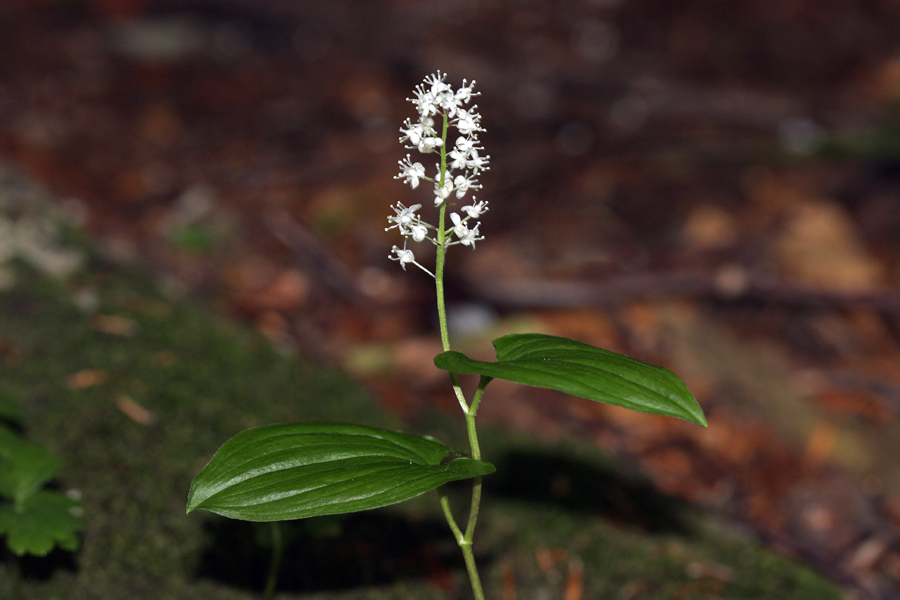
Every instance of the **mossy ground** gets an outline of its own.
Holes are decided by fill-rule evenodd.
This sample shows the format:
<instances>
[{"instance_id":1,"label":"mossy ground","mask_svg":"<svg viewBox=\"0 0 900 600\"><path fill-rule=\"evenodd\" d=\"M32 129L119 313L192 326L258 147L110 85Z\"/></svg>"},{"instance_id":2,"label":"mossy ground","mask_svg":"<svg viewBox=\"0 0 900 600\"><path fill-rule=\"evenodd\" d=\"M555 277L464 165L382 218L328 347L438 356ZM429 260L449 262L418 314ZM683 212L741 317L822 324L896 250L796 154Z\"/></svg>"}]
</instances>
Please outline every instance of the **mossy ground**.
<instances>
[{"instance_id":1,"label":"mossy ground","mask_svg":"<svg viewBox=\"0 0 900 600\"><path fill-rule=\"evenodd\" d=\"M294 420L345 420L379 426L395 425L363 390L340 374L274 349L264 338L235 324L222 322L190 302L170 299L143 278L93 258L80 276L62 285L25 272L15 287L0 294L0 389L20 402L26 411L25 433L64 459L65 467L56 482L61 488L81 490L84 506L82 544L79 552L23 561L27 577L22 594L26 599L241 599L258 597L268 558L268 527L183 511L191 479L222 442L244 428L271 422ZM507 598L514 588L520 599L561 598L583 579L583 597L616 599L729 598L829 599L842 597L837 589L805 566L767 552L686 507L654 493L639 477L623 475L621 467L590 447L543 448L509 434L485 432L485 455L498 464L498 473L489 478L477 545L488 595ZM469 595L458 553L429 493L428 495L381 511L283 524L287 545L279 596L318 599L463 598ZM153 413L153 423L139 423L121 408L129 400ZM8 561L0 564L0 597L9 597ZM98 325L98 315L120 317L120 332ZM74 296L91 299L96 306L87 312L72 302ZM439 425L453 432L456 424Z\"/></svg>"}]
</instances>

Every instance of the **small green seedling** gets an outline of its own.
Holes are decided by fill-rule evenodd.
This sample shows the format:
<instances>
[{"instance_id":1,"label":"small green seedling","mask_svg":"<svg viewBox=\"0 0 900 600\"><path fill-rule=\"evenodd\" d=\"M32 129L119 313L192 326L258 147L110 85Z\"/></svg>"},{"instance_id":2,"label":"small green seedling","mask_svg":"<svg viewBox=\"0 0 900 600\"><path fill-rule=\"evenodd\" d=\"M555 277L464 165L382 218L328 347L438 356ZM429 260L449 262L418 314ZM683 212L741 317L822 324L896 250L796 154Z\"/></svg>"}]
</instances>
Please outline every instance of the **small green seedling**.
<instances>
[{"instance_id":1,"label":"small green seedling","mask_svg":"<svg viewBox=\"0 0 900 600\"><path fill-rule=\"evenodd\" d=\"M0 535L5 536L7 548L13 555L14 582L13 597L18 596L19 567L16 559L25 555L46 556L56 547L75 552L79 544L77 533L82 527L80 502L65 494L45 488L46 484L58 473L62 463L39 444L25 440L12 427L1 421L14 422L22 419L20 406L7 396L0 393Z\"/></svg>"},{"instance_id":2,"label":"small green seedling","mask_svg":"<svg viewBox=\"0 0 900 600\"><path fill-rule=\"evenodd\" d=\"M466 455L433 439L343 423L295 423L271 425L243 431L225 443L192 482L186 510L203 509L235 519L268 522L366 510L393 504L436 488L442 511L462 551L475 598L485 599L473 552L473 538L481 499L482 477L496 470L482 458L474 419L486 388L495 379L548 388L590 400L622 406L636 411L671 416L707 426L702 410L683 382L667 369L569 339L540 334L509 334L493 341L497 362L476 361L450 348L444 294L444 270L447 251L454 244L473 248L482 237L478 218L488 210L487 202L474 200L450 213L447 208L460 203L471 191L482 188L476 177L488 168L489 156L480 154L481 117L472 104L474 81L454 90L445 81L445 75L437 71L418 86L411 101L418 109L417 121L405 120L400 141L408 149L437 156L436 175L428 177L424 166L407 155L400 163L399 176L415 190L423 180L432 183L437 225L426 223L418 213L421 204L393 206L387 230L396 229L405 239L402 249L394 244L390 258L405 270L410 263L434 278L441 340L444 351L433 359L437 368L447 371L466 423L470 448ZM467 523L461 528L452 512L444 484L471 479L473 483ZM434 273L417 261L408 240L431 243L437 248ZM459 384L459 374L479 375L479 383L471 398L467 398ZM457 131L454 138L449 137L452 126Z\"/></svg>"}]
</instances>

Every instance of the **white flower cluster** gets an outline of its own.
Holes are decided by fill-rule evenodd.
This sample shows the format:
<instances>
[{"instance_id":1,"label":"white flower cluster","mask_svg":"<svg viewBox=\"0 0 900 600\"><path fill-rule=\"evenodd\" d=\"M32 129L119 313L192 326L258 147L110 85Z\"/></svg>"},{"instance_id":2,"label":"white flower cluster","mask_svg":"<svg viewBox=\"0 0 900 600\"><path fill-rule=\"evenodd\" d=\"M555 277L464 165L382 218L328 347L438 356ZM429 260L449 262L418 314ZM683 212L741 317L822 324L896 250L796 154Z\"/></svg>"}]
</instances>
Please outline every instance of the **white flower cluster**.
<instances>
[{"instance_id":1,"label":"white flower cluster","mask_svg":"<svg viewBox=\"0 0 900 600\"><path fill-rule=\"evenodd\" d=\"M407 99L416 106L419 116L416 122L406 119L401 130L400 142L408 149L414 149L423 154L439 152L440 156L434 177L427 177L425 167L419 162L414 162L410 154L399 162L400 172L394 179L402 179L415 190L422 180L431 182L434 187L434 206L443 207L452 194L456 200L463 200L469 191L482 188L477 179L479 173L488 169L489 156L482 156L477 133L483 130L476 104L466 108L472 97L478 94L472 90L475 82L467 83L465 79L457 91L444 81L447 76L439 71L427 77L414 89L415 97ZM387 217L390 225L386 230L397 229L404 238L411 238L416 242L428 240L437 245L446 246L460 244L474 248L475 242L481 240L478 218L488 210L486 201L478 201L473 196L470 204L459 209L463 216L453 211L449 215L452 226L441 235L434 226L424 222L416 212L423 206L419 203L406 208L401 202L391 207L395 214ZM415 260L413 252L406 248L406 239L402 248L394 245L390 259L398 261L404 270L407 264L413 264L432 274ZM454 127L459 133L448 152L447 141L450 127Z\"/></svg>"}]
</instances>

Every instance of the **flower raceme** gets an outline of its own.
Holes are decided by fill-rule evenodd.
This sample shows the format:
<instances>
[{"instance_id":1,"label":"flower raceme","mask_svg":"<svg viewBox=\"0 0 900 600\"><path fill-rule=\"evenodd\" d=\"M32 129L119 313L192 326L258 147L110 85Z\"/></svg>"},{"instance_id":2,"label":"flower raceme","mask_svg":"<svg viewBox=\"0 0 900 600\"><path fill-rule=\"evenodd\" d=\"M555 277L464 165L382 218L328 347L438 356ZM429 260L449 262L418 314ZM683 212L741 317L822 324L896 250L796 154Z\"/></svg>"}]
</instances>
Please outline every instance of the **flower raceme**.
<instances>
[{"instance_id":1,"label":"flower raceme","mask_svg":"<svg viewBox=\"0 0 900 600\"><path fill-rule=\"evenodd\" d=\"M460 202L473 190L482 188L476 179L481 172L489 169L489 156L480 154L483 150L479 143L478 133L484 131L476 105L468 105L477 92L473 90L475 82L463 81L462 86L455 90L445 82L446 75L439 71L428 76L414 90L414 97L408 99L417 108L418 118L415 122L407 118L400 129L400 142L406 149L415 150L422 154L439 153L434 176L429 177L423 164L414 160L411 153L399 161L400 172L394 179L401 179L414 190L424 181L433 183L434 205L441 210L440 223L444 222L444 212L452 198ZM432 273L416 261L412 250L407 248L407 240L411 239L415 242L429 241L437 246L448 246L458 244L475 248L475 242L483 239L479 232L479 217L488 210L486 201L476 201L473 195L470 205L459 207L464 216L453 211L449 215L452 226L442 231L421 219L417 212L423 205L417 204L407 207L399 202L391 207L395 214L388 217L389 226L385 230L396 229L405 238L403 247L393 246L390 259L396 261L405 270L407 264L413 264L434 277ZM451 128L456 130L455 140L447 148Z\"/></svg>"}]
</instances>

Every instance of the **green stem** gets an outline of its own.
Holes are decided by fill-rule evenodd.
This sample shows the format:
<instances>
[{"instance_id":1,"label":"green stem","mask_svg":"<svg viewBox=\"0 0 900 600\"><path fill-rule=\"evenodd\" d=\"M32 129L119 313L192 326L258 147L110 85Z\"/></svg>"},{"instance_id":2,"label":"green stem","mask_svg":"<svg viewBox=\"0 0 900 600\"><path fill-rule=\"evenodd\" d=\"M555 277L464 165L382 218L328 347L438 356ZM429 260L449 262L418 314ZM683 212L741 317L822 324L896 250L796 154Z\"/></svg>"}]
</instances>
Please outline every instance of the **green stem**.
<instances>
[{"instance_id":1,"label":"green stem","mask_svg":"<svg viewBox=\"0 0 900 600\"><path fill-rule=\"evenodd\" d=\"M445 486L438 487L440 503L446 519L462 552L475 599L481 600L485 598L472 547L473 543L474 522L473 515L477 520L478 505L480 498L481 477L477 477L473 489L473 496L467 529L464 535L452 513ZM476 486L478 491L476 495Z\"/></svg>"},{"instance_id":2,"label":"green stem","mask_svg":"<svg viewBox=\"0 0 900 600\"><path fill-rule=\"evenodd\" d=\"M447 203L443 202L440 207L439 214L439 221L437 229L437 247L435 271L436 294L440 333L442 345L444 351L450 350L450 346L446 312L444 289L444 269L446 260L447 244L447 232L445 228ZM446 143L449 121L446 113L443 118L442 138L443 142L441 146L440 157L440 175L437 187L442 188L445 182L446 172ZM450 375L455 395L464 413L468 413L468 404L463 393L456 373L451 373Z\"/></svg>"},{"instance_id":3,"label":"green stem","mask_svg":"<svg viewBox=\"0 0 900 600\"><path fill-rule=\"evenodd\" d=\"M476 460L481 460L480 444L478 440L475 419L476 413L485 388L493 378L482 376L466 415L466 422L472 458ZM482 487L482 476L473 479L472 501L470 507L469 517L465 534L465 538L471 546L480 506Z\"/></svg>"},{"instance_id":4,"label":"green stem","mask_svg":"<svg viewBox=\"0 0 900 600\"><path fill-rule=\"evenodd\" d=\"M478 516L481 498L482 478L478 477L473 480L472 494L468 519L464 534L452 514L446 490L442 485L438 490L442 510L462 552L474 595L477 600L484 600L484 593L474 556L473 547L474 531ZM446 201L440 207L437 231L437 248L435 269L436 297L441 341L444 352L450 350L450 346L444 290L444 270L446 258L448 233L445 228L446 218ZM450 373L451 382L458 401L466 417L466 424L472 458L479 460L481 455L475 424L476 411L485 387L491 378L482 377L471 404L467 402L459 382L458 374ZM448 128L448 118L446 113L443 118L442 138L443 142L440 152L440 175L438 183L439 189L444 186L446 174L446 144Z\"/></svg>"},{"instance_id":5,"label":"green stem","mask_svg":"<svg viewBox=\"0 0 900 600\"><path fill-rule=\"evenodd\" d=\"M277 578L281 563L283 551L283 543L282 532L280 523L276 521L271 521L272 555L266 585L263 596L265 600L271 600L274 596L277 584Z\"/></svg>"},{"instance_id":6,"label":"green stem","mask_svg":"<svg viewBox=\"0 0 900 600\"><path fill-rule=\"evenodd\" d=\"M441 506L445 517L458 543L464 539L463 531L459 527L452 513L446 489L446 486L443 485L438 488L438 492Z\"/></svg>"},{"instance_id":7,"label":"green stem","mask_svg":"<svg viewBox=\"0 0 900 600\"><path fill-rule=\"evenodd\" d=\"M474 596L476 600L484 600L484 593L478 572L477 567L472 549L472 544L471 541L459 544L462 551L470 580Z\"/></svg>"}]
</instances>

